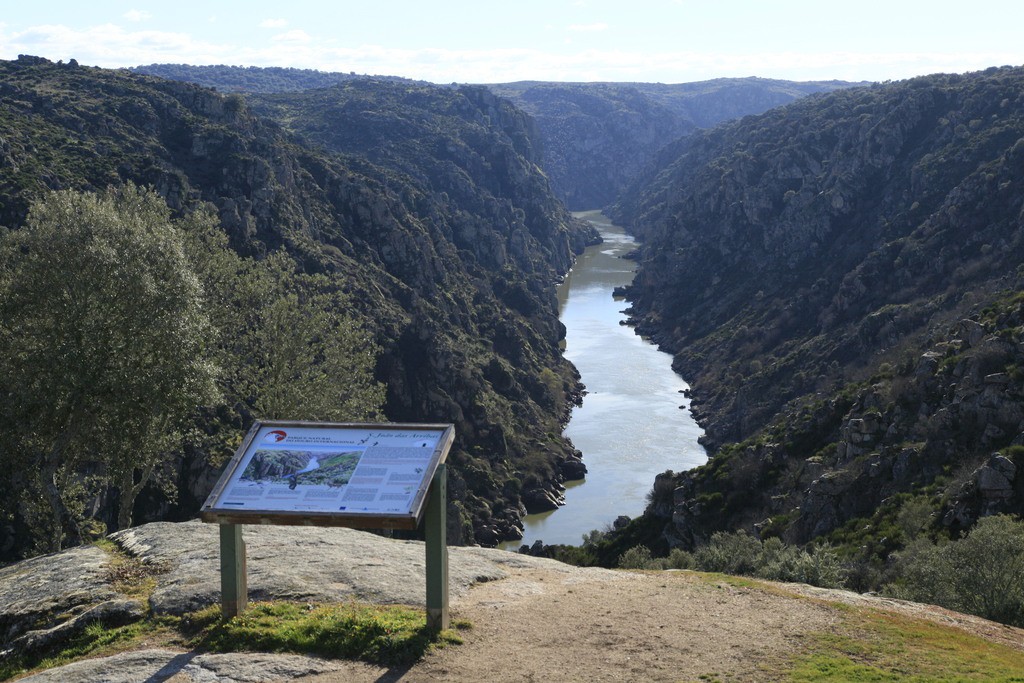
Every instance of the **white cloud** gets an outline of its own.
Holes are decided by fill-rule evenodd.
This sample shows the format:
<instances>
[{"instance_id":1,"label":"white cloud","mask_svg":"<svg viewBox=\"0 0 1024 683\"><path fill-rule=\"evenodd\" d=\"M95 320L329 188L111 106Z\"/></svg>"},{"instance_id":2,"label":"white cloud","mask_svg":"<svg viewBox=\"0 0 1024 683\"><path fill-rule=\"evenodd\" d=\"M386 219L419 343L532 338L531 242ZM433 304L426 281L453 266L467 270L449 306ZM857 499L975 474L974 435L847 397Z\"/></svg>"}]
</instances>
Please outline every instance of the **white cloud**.
<instances>
[{"instance_id":1,"label":"white cloud","mask_svg":"<svg viewBox=\"0 0 1024 683\"><path fill-rule=\"evenodd\" d=\"M181 32L130 30L110 23L78 30L61 25L39 25L20 32L0 24L0 59L14 59L19 54L39 55L55 61L75 58L82 64L115 67L154 63L229 64L248 66L279 66L407 77L441 83L482 83L524 80L577 81L655 81L677 83L724 77L758 76L796 80L838 79L853 80L896 79L937 72L960 72L1022 62L1019 50L948 53L769 52L746 54L722 52L655 51L569 48L480 50L434 49L394 49L375 45L341 46L298 30L288 31L254 46L223 42L220 36L205 41Z\"/></svg>"},{"instance_id":2,"label":"white cloud","mask_svg":"<svg viewBox=\"0 0 1024 683\"><path fill-rule=\"evenodd\" d=\"M596 32L608 30L608 24L601 22L598 23L584 24L572 24L567 27L570 32Z\"/></svg>"},{"instance_id":3,"label":"white cloud","mask_svg":"<svg viewBox=\"0 0 1024 683\"><path fill-rule=\"evenodd\" d=\"M134 22L140 22L151 18L153 16L148 12L134 9L125 13L123 17L129 21Z\"/></svg>"},{"instance_id":4,"label":"white cloud","mask_svg":"<svg viewBox=\"0 0 1024 683\"><path fill-rule=\"evenodd\" d=\"M294 29L274 36L270 39L277 42L296 43L309 43L313 41L313 37L301 29Z\"/></svg>"},{"instance_id":5,"label":"white cloud","mask_svg":"<svg viewBox=\"0 0 1024 683\"><path fill-rule=\"evenodd\" d=\"M287 26L289 22L285 19L277 18L279 19L265 19L258 25L263 28L283 28Z\"/></svg>"},{"instance_id":6,"label":"white cloud","mask_svg":"<svg viewBox=\"0 0 1024 683\"><path fill-rule=\"evenodd\" d=\"M197 41L187 34L157 31L128 31L114 24L105 24L80 30L61 25L38 25L26 30L0 36L0 58L12 59L21 53L42 56L55 61L73 58L84 64L115 68L152 63L182 63L203 64L238 63L234 58L235 50L228 46Z\"/></svg>"}]
</instances>

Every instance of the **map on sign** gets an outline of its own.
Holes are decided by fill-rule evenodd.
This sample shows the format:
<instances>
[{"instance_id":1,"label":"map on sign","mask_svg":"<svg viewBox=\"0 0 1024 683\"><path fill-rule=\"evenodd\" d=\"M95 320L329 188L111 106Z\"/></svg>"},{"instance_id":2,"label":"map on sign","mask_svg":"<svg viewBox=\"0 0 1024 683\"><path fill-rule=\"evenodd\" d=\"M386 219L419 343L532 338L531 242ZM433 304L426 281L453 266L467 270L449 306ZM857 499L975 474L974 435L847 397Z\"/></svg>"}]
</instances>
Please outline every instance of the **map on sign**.
<instances>
[{"instance_id":1,"label":"map on sign","mask_svg":"<svg viewBox=\"0 0 1024 683\"><path fill-rule=\"evenodd\" d=\"M450 427L446 425L344 425L276 422L257 425L228 467L203 509L208 516L220 513L332 513L336 515L407 515L415 513L436 467L450 443Z\"/></svg>"}]
</instances>

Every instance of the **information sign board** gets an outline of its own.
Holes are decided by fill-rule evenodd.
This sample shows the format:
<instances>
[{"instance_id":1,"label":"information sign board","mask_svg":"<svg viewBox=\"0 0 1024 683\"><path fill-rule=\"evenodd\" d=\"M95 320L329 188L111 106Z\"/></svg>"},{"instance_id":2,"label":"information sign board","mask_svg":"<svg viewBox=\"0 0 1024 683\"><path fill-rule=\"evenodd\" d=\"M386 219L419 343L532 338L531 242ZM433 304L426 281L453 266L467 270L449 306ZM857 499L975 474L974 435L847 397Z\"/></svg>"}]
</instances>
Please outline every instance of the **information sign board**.
<instances>
[{"instance_id":1,"label":"information sign board","mask_svg":"<svg viewBox=\"0 0 1024 683\"><path fill-rule=\"evenodd\" d=\"M254 424L201 510L203 521L238 524L250 523L301 524L371 528L416 528L422 515L426 494L437 467L445 460L455 435L453 425L368 424L265 421Z\"/></svg>"}]
</instances>

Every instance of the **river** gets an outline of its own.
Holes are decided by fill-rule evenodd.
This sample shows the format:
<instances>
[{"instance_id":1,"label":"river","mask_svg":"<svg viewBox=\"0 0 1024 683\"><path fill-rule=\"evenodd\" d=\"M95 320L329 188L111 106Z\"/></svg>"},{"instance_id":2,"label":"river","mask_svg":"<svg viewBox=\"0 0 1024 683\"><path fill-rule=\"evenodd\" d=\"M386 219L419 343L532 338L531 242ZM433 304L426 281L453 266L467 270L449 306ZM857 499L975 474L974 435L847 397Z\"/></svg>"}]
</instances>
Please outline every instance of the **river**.
<instances>
[{"instance_id":1,"label":"river","mask_svg":"<svg viewBox=\"0 0 1024 683\"><path fill-rule=\"evenodd\" d=\"M636 248L634 239L596 210L574 214L591 222L600 231L605 243L588 248L578 259L558 291L561 319L567 330L565 356L578 368L587 391L581 407L574 409L565 433L583 454L588 471L585 481L568 484L565 506L551 512L526 516L524 540L504 545L511 550L539 539L548 544L579 545L587 531L607 528L619 515L638 516L643 510L656 475L668 469L682 472L707 462L706 452L697 441L702 432L689 413L689 401L681 394L689 386L671 369L671 358L623 324L627 302L612 298L613 288L631 283L636 263L619 257Z\"/></svg>"}]
</instances>

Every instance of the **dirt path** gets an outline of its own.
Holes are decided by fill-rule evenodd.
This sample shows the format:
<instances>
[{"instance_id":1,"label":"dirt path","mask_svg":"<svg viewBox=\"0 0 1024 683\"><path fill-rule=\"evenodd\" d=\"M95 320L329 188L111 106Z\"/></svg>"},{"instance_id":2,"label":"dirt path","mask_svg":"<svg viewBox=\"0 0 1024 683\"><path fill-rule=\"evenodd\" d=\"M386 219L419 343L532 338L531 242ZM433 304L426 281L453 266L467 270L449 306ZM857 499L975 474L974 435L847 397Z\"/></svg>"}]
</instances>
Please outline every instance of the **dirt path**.
<instances>
[{"instance_id":1,"label":"dirt path","mask_svg":"<svg viewBox=\"0 0 1024 683\"><path fill-rule=\"evenodd\" d=\"M466 644L434 652L409 670L391 670L355 664L350 670L301 679L318 683L385 681L696 681L700 680L763 681L779 660L799 649L806 635L829 630L838 618L838 611L815 600L794 599L765 589L738 587L725 582L712 582L688 573L645 574L569 568L562 570L515 570L509 578L476 586L453 606L453 617L470 621L473 628L462 633Z\"/></svg>"}]
</instances>

